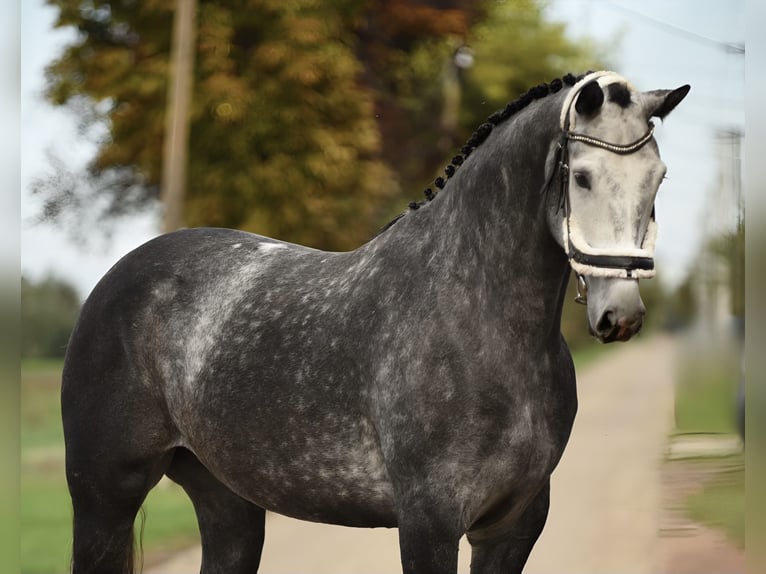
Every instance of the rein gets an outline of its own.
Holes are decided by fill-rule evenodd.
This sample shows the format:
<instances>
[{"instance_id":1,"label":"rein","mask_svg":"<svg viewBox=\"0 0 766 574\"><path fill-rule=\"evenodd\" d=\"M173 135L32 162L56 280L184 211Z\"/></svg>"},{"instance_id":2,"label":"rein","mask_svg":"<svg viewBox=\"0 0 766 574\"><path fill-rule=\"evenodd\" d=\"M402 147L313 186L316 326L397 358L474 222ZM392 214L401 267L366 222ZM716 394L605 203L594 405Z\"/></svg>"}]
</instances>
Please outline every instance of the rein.
<instances>
[{"instance_id":1,"label":"rein","mask_svg":"<svg viewBox=\"0 0 766 574\"><path fill-rule=\"evenodd\" d=\"M648 122L648 131L636 141L623 145L609 142L574 131L575 116L572 109L582 87L597 78L600 85L605 85L617 78L624 83L624 79L611 72L596 72L586 76L572 88L565 101L561 116L561 136L556 153L556 162L561 183L559 199L559 209L564 211L565 239L565 248L570 265L577 275L577 292L576 303L587 303L585 275L607 277L630 278L649 278L655 275L653 253L656 234L656 225L653 208L650 221L640 248L618 250L593 248L578 234L573 234L571 207L569 193L569 177L568 144L571 140L621 155L633 154L653 139L654 123ZM547 192L551 185L557 170L553 169L542 191Z\"/></svg>"}]
</instances>

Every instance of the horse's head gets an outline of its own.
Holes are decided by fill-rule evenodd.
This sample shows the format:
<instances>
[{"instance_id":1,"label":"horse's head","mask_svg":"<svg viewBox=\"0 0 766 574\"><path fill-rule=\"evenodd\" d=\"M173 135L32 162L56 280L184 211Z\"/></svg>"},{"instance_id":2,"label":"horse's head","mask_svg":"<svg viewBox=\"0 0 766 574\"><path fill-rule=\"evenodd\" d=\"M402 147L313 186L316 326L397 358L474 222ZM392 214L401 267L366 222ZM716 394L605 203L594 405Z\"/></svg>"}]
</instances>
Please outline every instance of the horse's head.
<instances>
[{"instance_id":1,"label":"horse's head","mask_svg":"<svg viewBox=\"0 0 766 574\"><path fill-rule=\"evenodd\" d=\"M638 92L623 78L611 72L598 72L589 75L575 85L567 95L561 113L561 137L551 149L546 167L548 183L559 181L559 195L553 193L558 203L549 212L549 221L554 236L567 253L571 265L577 276L581 302L587 302L587 314L590 331L602 342L626 341L641 329L645 309L639 293L638 280L654 276L654 243L656 232L654 217L654 199L666 171L653 138L652 117L664 118L688 93L689 85L677 89L646 92ZM557 192L553 186L548 192Z\"/></svg>"}]
</instances>

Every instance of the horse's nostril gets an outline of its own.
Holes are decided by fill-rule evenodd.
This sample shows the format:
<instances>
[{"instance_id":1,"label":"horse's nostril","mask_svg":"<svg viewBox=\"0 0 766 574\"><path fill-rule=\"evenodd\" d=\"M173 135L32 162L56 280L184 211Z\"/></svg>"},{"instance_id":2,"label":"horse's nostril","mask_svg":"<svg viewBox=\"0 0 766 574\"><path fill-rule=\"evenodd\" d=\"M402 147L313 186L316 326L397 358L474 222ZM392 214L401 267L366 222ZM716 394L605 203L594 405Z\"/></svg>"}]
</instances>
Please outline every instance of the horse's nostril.
<instances>
[{"instance_id":1,"label":"horse's nostril","mask_svg":"<svg viewBox=\"0 0 766 574\"><path fill-rule=\"evenodd\" d=\"M616 320L614 310L609 309L604 312L596 327L598 333L603 334L607 334L611 332L616 326Z\"/></svg>"}]
</instances>

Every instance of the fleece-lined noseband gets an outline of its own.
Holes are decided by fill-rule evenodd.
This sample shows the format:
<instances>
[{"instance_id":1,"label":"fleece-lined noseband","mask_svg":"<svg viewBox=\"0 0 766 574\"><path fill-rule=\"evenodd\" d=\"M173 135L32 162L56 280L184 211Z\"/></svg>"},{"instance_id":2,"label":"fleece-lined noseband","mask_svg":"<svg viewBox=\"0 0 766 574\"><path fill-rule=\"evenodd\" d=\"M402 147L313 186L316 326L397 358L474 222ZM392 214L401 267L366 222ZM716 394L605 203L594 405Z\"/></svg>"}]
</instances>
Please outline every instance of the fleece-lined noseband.
<instances>
[{"instance_id":1,"label":"fleece-lined noseband","mask_svg":"<svg viewBox=\"0 0 766 574\"><path fill-rule=\"evenodd\" d=\"M656 236L656 224L654 216L654 209L640 248L598 248L590 246L583 236L576 220L572 218L569 191L568 141L576 141L622 155L626 155L636 152L652 139L654 128L652 121L648 123L648 131L639 139L631 143L623 145L611 143L591 136L575 132L576 115L575 104L583 87L595 80L603 87L616 82L627 84L626 80L613 72L602 71L586 75L572 87L563 105L560 119L562 134L557 150L556 162L561 182L559 205L564 212L563 231L565 238L565 249L571 266L578 276L578 302L585 303L587 299L582 291L585 286L583 275L606 277L631 278L649 278L655 276L654 261L654 247ZM546 185L546 192L552 181L556 171L554 168Z\"/></svg>"}]
</instances>

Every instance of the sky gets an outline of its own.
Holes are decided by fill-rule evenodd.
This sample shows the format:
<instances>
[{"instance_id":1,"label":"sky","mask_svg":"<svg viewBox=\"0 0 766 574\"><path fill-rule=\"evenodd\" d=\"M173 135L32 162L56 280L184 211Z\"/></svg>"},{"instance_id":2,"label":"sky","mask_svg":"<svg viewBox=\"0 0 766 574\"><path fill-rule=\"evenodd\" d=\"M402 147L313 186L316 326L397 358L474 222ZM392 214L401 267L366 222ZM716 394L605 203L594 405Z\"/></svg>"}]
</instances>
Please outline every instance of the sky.
<instances>
[{"instance_id":1,"label":"sky","mask_svg":"<svg viewBox=\"0 0 766 574\"><path fill-rule=\"evenodd\" d=\"M733 129L745 132L745 57L726 49L727 44L745 45L745 0L644 0L640 2L621 0L549 0L547 9L551 19L565 23L572 39L588 36L614 47L609 56L610 66L642 90L671 89L689 83L693 89L679 107L654 130L663 160L668 166L668 179L662 184L656 205L659 230L656 255L659 278L669 287L677 285L685 276L699 252L707 230L726 217L727 206L715 200L721 164L736 165L731 146L721 151L716 144L716 132ZM137 217L121 223L108 242L96 232L85 248L70 240L62 230L33 223L40 204L28 191L31 181L47 174L51 153L73 167L85 165L96 147L77 131L76 119L67 110L54 108L43 101L44 68L73 37L71 32L51 29L57 12L39 0L25 0L21 5L21 267L23 276L37 280L51 274L74 283L83 298L87 295L101 276L124 254L159 233L156 213Z\"/></svg>"}]
</instances>

